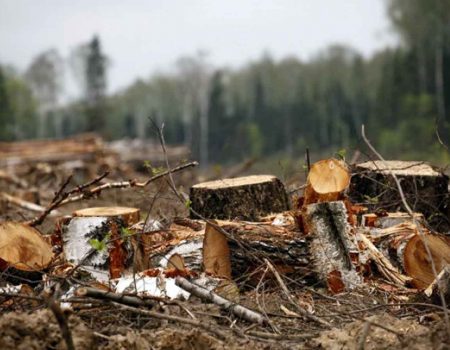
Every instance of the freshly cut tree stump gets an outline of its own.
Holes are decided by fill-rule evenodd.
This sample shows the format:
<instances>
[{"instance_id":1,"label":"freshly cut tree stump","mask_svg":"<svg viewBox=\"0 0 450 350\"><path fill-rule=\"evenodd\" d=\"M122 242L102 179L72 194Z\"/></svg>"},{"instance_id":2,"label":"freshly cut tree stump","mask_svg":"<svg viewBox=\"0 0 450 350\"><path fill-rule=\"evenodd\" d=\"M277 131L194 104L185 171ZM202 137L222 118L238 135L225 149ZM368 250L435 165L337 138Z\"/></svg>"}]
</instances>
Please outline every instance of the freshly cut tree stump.
<instances>
[{"instance_id":1,"label":"freshly cut tree stump","mask_svg":"<svg viewBox=\"0 0 450 350\"><path fill-rule=\"evenodd\" d=\"M54 256L51 246L45 241L37 230L29 226L20 223L7 221L0 224L0 271L8 270L2 277L9 276L16 277L18 282L22 277L31 280L40 279L40 272L48 267Z\"/></svg>"},{"instance_id":2,"label":"freshly cut tree stump","mask_svg":"<svg viewBox=\"0 0 450 350\"><path fill-rule=\"evenodd\" d=\"M343 162L335 159L325 159L327 160L322 160L313 164L308 175L306 187L304 193L304 205L320 202L336 201L342 199L341 194L350 185L350 174Z\"/></svg>"},{"instance_id":3,"label":"freshly cut tree stump","mask_svg":"<svg viewBox=\"0 0 450 350\"><path fill-rule=\"evenodd\" d=\"M337 293L347 289L352 289L360 284L361 280L352 263L352 256L358 253L351 227L348 222L348 213L344 202L340 201L311 204L306 207L303 212L303 221L311 238L309 249L313 263L312 265L318 273L320 279L327 282L328 287L332 292Z\"/></svg>"},{"instance_id":4,"label":"freshly cut tree stump","mask_svg":"<svg viewBox=\"0 0 450 350\"><path fill-rule=\"evenodd\" d=\"M140 214L139 209L135 208L121 207L94 207L92 208L81 209L74 212L72 216L79 217L101 217L118 218L122 219L127 226L133 225L139 221Z\"/></svg>"},{"instance_id":5,"label":"freshly cut tree stump","mask_svg":"<svg viewBox=\"0 0 450 350\"><path fill-rule=\"evenodd\" d=\"M270 175L255 175L249 176L201 183L193 186L190 191L191 208L196 212L208 219L233 219L238 218L246 220L257 220L261 217L273 213L285 211L289 209L289 201L284 186L281 181L274 176ZM195 218L195 213L190 215Z\"/></svg>"},{"instance_id":6,"label":"freshly cut tree stump","mask_svg":"<svg viewBox=\"0 0 450 350\"><path fill-rule=\"evenodd\" d=\"M106 281L110 278L116 278L120 277L127 267L131 265L134 252L131 242L132 237L128 237L127 233L124 229L135 223L139 220L139 210L135 208L117 207L99 207L79 210L73 213L74 217L70 221L68 225L64 228L62 237L63 243L63 249L66 259L75 264L81 264L83 268L89 272L95 277L100 280Z\"/></svg>"},{"instance_id":7,"label":"freshly cut tree stump","mask_svg":"<svg viewBox=\"0 0 450 350\"><path fill-rule=\"evenodd\" d=\"M391 212L400 211L405 211L399 192L391 173L395 174L400 181L407 202L414 212L423 213L425 218L437 231L444 232L450 230L449 211L448 177L424 162L400 161L370 161L354 166L349 192L349 196L352 202L366 205L371 212L380 209Z\"/></svg>"}]
</instances>

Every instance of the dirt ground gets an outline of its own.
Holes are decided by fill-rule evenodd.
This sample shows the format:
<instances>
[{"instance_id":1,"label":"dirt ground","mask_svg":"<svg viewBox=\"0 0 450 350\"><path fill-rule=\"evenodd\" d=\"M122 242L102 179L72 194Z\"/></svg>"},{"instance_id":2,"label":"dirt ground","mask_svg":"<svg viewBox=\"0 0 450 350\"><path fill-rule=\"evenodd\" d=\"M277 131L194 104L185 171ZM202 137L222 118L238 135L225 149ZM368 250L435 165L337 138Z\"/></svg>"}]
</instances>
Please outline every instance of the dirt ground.
<instances>
[{"instance_id":1,"label":"dirt ground","mask_svg":"<svg viewBox=\"0 0 450 350\"><path fill-rule=\"evenodd\" d=\"M272 349L400 349L449 349L450 346L446 338L448 334L442 322L435 321L427 326L419 324L417 320L406 320L398 319L386 313L369 316L366 321L354 321L333 329L320 331L314 338L303 341L289 341L288 337L275 341L268 339L254 339L231 334L229 338L220 340L202 330L172 324L154 323L142 328L108 324L97 330L91 329L76 313L68 317L75 349L95 349L120 350L124 349L143 350L147 349L172 350ZM65 343L58 325L52 313L47 308L32 312L11 312L0 316L0 349L8 350L37 349L65 349ZM396 332L396 334L381 328L379 325Z\"/></svg>"}]
</instances>

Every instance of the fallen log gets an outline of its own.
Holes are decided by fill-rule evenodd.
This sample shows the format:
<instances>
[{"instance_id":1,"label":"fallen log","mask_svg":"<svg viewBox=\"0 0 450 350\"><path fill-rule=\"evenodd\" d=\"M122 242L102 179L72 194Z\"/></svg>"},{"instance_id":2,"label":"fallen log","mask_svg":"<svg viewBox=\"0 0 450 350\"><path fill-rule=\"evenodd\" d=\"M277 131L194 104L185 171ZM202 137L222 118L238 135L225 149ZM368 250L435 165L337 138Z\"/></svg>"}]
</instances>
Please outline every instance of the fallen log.
<instances>
[{"instance_id":1,"label":"fallen log","mask_svg":"<svg viewBox=\"0 0 450 350\"><path fill-rule=\"evenodd\" d=\"M255 175L231 179L225 179L197 184L190 188L190 204L193 211L208 219L232 219L239 218L247 220L256 220L271 213L285 211L289 209L289 201L284 187L280 180L274 176L268 175ZM195 214L190 213L193 218Z\"/></svg>"},{"instance_id":2,"label":"fallen log","mask_svg":"<svg viewBox=\"0 0 450 350\"><path fill-rule=\"evenodd\" d=\"M175 283L180 287L192 294L200 298L211 302L241 318L250 322L255 323L262 325L268 323L264 316L256 312L245 307L230 301L205 288L196 285L181 277L177 277Z\"/></svg>"},{"instance_id":3,"label":"fallen log","mask_svg":"<svg viewBox=\"0 0 450 350\"><path fill-rule=\"evenodd\" d=\"M259 223L218 221L219 226L235 239L228 239L228 243L230 251L231 269L233 279L240 279L250 274L264 263L264 259L269 260L281 273L302 278L315 280L315 271L311 267L311 260L309 250L309 238L302 236L299 231L280 226L276 226L265 223Z\"/></svg>"},{"instance_id":4,"label":"fallen log","mask_svg":"<svg viewBox=\"0 0 450 350\"><path fill-rule=\"evenodd\" d=\"M47 209L46 208L42 206L32 202L27 201L21 198L2 192L1 194L0 192L0 199L8 204L10 204L29 211L41 213L39 212L43 212ZM55 210L50 215L50 217L54 217L60 215L60 212Z\"/></svg>"},{"instance_id":5,"label":"fallen log","mask_svg":"<svg viewBox=\"0 0 450 350\"><path fill-rule=\"evenodd\" d=\"M371 212L380 209L391 212L400 211L405 211L397 186L393 178L394 173L399 180L406 200L411 209L416 212L422 213L431 225L440 232L447 231L450 226L448 215L448 177L424 162L388 161L371 161L356 165L353 169L354 174L349 188L349 197L353 202L362 204L368 207Z\"/></svg>"},{"instance_id":6,"label":"fallen log","mask_svg":"<svg viewBox=\"0 0 450 350\"><path fill-rule=\"evenodd\" d=\"M51 246L46 242L37 230L29 226L20 223L7 221L0 224L0 271L2 276L14 282L24 280L32 281L40 279L42 275L42 271L46 269L52 261L54 257Z\"/></svg>"},{"instance_id":7,"label":"fallen log","mask_svg":"<svg viewBox=\"0 0 450 350\"><path fill-rule=\"evenodd\" d=\"M75 295L79 297L89 297L97 299L116 302L122 304L139 307L146 307L151 308L156 305L155 301L141 298L137 296L126 295L112 292L90 287L81 287L76 290Z\"/></svg>"},{"instance_id":8,"label":"fallen log","mask_svg":"<svg viewBox=\"0 0 450 350\"><path fill-rule=\"evenodd\" d=\"M104 151L103 144L101 138L93 134L86 134L62 140L37 140L7 143L7 142L0 143L0 166L8 166L44 162L53 162L72 161L76 159L93 159Z\"/></svg>"}]
</instances>

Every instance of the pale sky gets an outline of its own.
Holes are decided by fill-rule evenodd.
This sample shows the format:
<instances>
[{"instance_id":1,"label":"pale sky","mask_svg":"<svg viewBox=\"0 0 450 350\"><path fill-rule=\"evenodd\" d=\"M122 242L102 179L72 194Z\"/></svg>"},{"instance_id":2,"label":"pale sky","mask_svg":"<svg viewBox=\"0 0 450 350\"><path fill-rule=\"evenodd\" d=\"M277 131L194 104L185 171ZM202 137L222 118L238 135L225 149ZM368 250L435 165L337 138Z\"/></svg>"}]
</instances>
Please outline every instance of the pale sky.
<instances>
[{"instance_id":1,"label":"pale sky","mask_svg":"<svg viewBox=\"0 0 450 350\"><path fill-rule=\"evenodd\" d=\"M91 39L94 34L99 34L105 52L111 59L109 78L110 91L114 91L129 84L139 77L146 78L158 71L169 71L180 56L193 55L200 49L208 52L210 62L217 66L237 67L261 56L264 51L269 52L276 59L291 55L307 59L328 45L335 43L346 43L367 56L393 42L383 0L174 0L0 0L0 63L11 64L24 71L35 55L49 48L55 48L66 58L74 47Z\"/></svg>"}]
</instances>

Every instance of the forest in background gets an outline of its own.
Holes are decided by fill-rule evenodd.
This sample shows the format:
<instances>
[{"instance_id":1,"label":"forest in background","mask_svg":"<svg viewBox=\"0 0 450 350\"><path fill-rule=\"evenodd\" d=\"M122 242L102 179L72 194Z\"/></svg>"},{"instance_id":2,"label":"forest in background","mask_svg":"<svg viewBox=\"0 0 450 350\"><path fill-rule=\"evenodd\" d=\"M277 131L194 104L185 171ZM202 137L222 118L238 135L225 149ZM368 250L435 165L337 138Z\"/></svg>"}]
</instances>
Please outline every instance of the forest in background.
<instances>
[{"instance_id":1,"label":"forest in background","mask_svg":"<svg viewBox=\"0 0 450 350\"><path fill-rule=\"evenodd\" d=\"M367 59L345 44L327 47L306 62L292 56L276 61L268 53L238 69L212 66L204 53L178 59L172 73L162 73L138 80L130 86L113 94L107 93L109 59L101 44L101 38L95 36L89 41L75 49L69 58L63 59L54 48L39 54L23 73L0 61L0 142L33 138L61 138L84 132L99 132L107 139L153 137L148 117L165 123L165 136L168 143L189 145L193 157L204 165L239 161L249 157L273 156L300 157L307 147L316 152L333 152L343 149L350 150L362 145L360 133L362 123L380 151L389 158L423 159L445 164L450 163L450 157L438 140L437 132L445 145L450 141L450 19L450 2L445 0L388 0L385 5L393 28L399 38L398 47L385 48ZM75 102L62 103L63 75L74 73L83 96Z\"/></svg>"}]
</instances>

